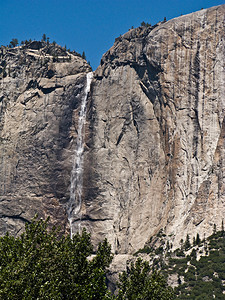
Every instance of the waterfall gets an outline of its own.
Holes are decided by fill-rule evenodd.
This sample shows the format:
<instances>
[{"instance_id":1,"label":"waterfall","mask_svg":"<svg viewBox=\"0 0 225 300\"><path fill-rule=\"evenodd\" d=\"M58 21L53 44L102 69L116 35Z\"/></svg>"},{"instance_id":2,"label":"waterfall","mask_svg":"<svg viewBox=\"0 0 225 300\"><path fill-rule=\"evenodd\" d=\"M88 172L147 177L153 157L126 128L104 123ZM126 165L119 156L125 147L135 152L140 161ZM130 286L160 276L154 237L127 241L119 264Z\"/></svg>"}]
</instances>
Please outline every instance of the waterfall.
<instances>
[{"instance_id":1,"label":"waterfall","mask_svg":"<svg viewBox=\"0 0 225 300\"><path fill-rule=\"evenodd\" d=\"M79 114L78 126L78 130L75 154L71 175L70 196L67 209L68 219L70 226L70 234L72 239L73 233L72 224L75 217L80 213L82 202L83 177L83 165L84 143L85 128L86 114L86 107L88 95L90 91L90 88L93 76L93 72L88 72L86 79L86 86L84 96L82 100L81 106ZM79 232L80 230L80 224L78 224Z\"/></svg>"}]
</instances>

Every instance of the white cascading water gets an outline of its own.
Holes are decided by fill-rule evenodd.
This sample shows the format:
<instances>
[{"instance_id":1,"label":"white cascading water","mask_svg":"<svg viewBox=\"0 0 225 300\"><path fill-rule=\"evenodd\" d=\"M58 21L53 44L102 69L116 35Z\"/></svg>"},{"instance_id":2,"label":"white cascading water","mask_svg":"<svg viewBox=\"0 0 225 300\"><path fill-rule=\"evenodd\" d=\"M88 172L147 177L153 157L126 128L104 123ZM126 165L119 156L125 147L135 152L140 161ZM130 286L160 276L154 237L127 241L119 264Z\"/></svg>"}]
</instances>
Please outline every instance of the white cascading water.
<instances>
[{"instance_id":1,"label":"white cascading water","mask_svg":"<svg viewBox=\"0 0 225 300\"><path fill-rule=\"evenodd\" d=\"M73 219L80 213L82 202L83 177L83 161L84 145L84 141L86 114L86 108L88 95L90 91L90 88L93 76L93 72L88 72L86 79L86 86L84 96L82 100L81 106L79 114L78 127L78 131L76 147L76 151L74 159L73 168L71 174L70 198L69 200L67 212L68 214L68 219L70 226L70 234L72 239L73 233ZM80 224L78 224L78 228L80 232Z\"/></svg>"}]
</instances>

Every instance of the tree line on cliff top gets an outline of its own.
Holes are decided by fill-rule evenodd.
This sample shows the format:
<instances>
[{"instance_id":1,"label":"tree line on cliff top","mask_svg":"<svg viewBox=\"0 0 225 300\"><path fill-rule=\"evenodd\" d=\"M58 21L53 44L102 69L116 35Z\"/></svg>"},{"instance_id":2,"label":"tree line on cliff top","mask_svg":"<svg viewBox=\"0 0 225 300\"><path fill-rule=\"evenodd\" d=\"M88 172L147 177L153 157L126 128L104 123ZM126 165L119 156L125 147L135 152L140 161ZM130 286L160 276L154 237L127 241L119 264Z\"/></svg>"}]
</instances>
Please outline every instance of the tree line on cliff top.
<instances>
[{"instance_id":1,"label":"tree line on cliff top","mask_svg":"<svg viewBox=\"0 0 225 300\"><path fill-rule=\"evenodd\" d=\"M12 38L12 39L8 45L7 46L8 48L12 48L17 47L19 44L23 45L29 45L32 41L32 39L27 40L23 40L19 43L19 40L16 38ZM85 52L83 50L82 54L80 54L73 50L72 52L66 45L63 47L62 48L69 53L72 53L77 55L81 57L86 60L87 60ZM42 37L41 42L47 43L45 44L48 46L52 44L55 48L56 44L57 46L56 41L52 41L54 42L50 43L50 38L45 35L47 34L43 34ZM90 63L88 60L88 64L90 65Z\"/></svg>"}]
</instances>

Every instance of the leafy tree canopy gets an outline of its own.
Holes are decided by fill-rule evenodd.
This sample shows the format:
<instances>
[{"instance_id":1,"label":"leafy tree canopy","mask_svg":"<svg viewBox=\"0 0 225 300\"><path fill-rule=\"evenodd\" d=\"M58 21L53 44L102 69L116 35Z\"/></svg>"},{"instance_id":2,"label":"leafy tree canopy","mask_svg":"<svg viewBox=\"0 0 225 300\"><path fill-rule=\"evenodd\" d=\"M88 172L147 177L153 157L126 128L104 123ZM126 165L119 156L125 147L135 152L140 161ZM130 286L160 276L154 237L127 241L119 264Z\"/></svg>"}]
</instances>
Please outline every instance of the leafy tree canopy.
<instances>
[{"instance_id":1,"label":"leafy tree canopy","mask_svg":"<svg viewBox=\"0 0 225 300\"><path fill-rule=\"evenodd\" d=\"M90 240L90 236L84 229L81 235L75 234L71 240L69 236L58 238L57 230L53 228L50 232L46 229L48 220L33 220L26 228L25 232L18 238L13 237L8 234L0 238L0 299L85 299L108 299L109 295L105 281L105 277L106 269L109 265L112 259L111 250L106 240L99 244L96 255L91 261L87 259L93 252L93 247Z\"/></svg>"},{"instance_id":2,"label":"leafy tree canopy","mask_svg":"<svg viewBox=\"0 0 225 300\"><path fill-rule=\"evenodd\" d=\"M174 299L174 294L172 288L168 287L168 286L164 278L160 273L156 271L151 274L151 269L148 262L144 261L140 257L135 263L131 263L130 267L120 275L119 288L118 300L149 300L147 299L154 300L169 300Z\"/></svg>"},{"instance_id":3,"label":"leafy tree canopy","mask_svg":"<svg viewBox=\"0 0 225 300\"><path fill-rule=\"evenodd\" d=\"M75 234L72 239L68 236L59 237L58 230L55 228L47 230L48 221L38 220L35 218L31 223L26 225L25 231L20 237L13 237L8 234L0 238L0 299L15 299L19 300L46 299L54 300L63 299L84 300L119 299L117 300L132 299L153 299L168 300L173 299L173 294L172 289L168 287L163 277L157 272L151 273L149 264L139 259L120 275L120 280L118 284L119 289L118 296L111 295L107 288L106 281L106 272L112 260L111 248L105 239L99 246L94 256L90 257L93 253L93 247L91 243L90 236L84 228L81 234Z\"/></svg>"}]
</instances>

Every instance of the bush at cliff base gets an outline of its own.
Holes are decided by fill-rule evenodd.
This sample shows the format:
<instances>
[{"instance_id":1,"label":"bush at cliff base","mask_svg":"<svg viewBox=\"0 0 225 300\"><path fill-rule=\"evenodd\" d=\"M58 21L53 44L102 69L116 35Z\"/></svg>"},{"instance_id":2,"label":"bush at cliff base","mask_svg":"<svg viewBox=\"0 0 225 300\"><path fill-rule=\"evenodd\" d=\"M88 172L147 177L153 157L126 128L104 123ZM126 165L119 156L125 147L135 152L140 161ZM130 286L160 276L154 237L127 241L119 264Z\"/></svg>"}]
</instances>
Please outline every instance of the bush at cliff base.
<instances>
[{"instance_id":1,"label":"bush at cliff base","mask_svg":"<svg viewBox=\"0 0 225 300\"><path fill-rule=\"evenodd\" d=\"M93 259L87 259L93 252L90 236L84 228L81 234L75 234L72 239L68 236L59 237L58 231L54 228L47 231L48 218L46 221L34 219L31 223L26 225L25 232L20 236L16 238L8 234L0 238L0 299L60 299L78 299L82 300L89 299L101 300L102 299L170 299L170 291L163 280L157 275L148 275L150 271L146 269L142 262L138 261L136 265L131 268L133 270L138 269L138 271L132 275L140 279L138 291L136 281L131 278L131 274L124 272L121 278L120 289L118 297L111 295L107 289L106 280L106 272L112 260L111 248L106 239L100 243ZM155 291L150 293L146 292L146 284L152 286L148 288ZM157 293L159 297L163 294L168 295L163 298L156 298L154 293ZM143 282L143 275L150 279ZM151 294L153 298L147 298ZM135 298L136 291L138 297ZM143 295L140 294L143 289Z\"/></svg>"}]
</instances>

